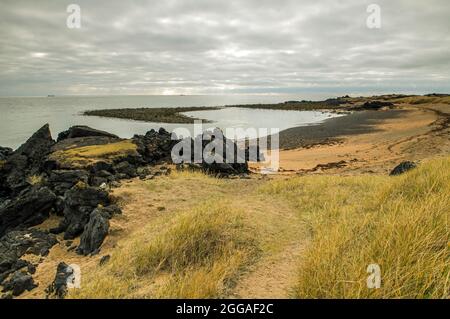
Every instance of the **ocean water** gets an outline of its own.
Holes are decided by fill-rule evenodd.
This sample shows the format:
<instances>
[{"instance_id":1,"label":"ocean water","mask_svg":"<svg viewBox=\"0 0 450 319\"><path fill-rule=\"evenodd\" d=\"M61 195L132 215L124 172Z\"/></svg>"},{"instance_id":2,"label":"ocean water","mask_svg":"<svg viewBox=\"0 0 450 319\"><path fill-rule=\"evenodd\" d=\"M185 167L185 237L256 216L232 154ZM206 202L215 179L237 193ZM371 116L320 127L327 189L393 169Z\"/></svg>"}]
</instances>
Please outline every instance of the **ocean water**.
<instances>
[{"instance_id":1,"label":"ocean water","mask_svg":"<svg viewBox=\"0 0 450 319\"><path fill-rule=\"evenodd\" d=\"M325 94L317 94L309 96L285 95L230 95L222 96L216 95L208 96L204 95L190 96L80 96L48 97L0 97L0 146L16 148L24 142L38 129L45 123L49 123L54 139L58 133L74 125L87 125L97 129L108 131L124 138L128 138L136 134L143 134L149 130L163 127L169 131L182 127L193 131L192 125L186 124L151 123L128 120L95 117L82 115L84 110L114 108L159 107L214 106L222 106L236 104L269 103L276 103L291 100L300 100L305 99L316 100L331 97ZM196 111L185 114L213 121L213 123L204 124L204 127L235 128L277 128L281 130L296 126L317 124L326 119L337 115L323 112L300 111L260 110L240 108L226 108L221 110L207 111Z\"/></svg>"}]
</instances>

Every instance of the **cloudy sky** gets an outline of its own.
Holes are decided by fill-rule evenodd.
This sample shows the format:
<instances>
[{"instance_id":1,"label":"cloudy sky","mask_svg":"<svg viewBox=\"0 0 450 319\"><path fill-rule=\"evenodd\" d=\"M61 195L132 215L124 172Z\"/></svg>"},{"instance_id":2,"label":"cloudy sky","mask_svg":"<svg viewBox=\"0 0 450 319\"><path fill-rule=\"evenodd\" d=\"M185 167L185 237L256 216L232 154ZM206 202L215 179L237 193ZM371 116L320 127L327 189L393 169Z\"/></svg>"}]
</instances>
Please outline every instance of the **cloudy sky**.
<instances>
[{"instance_id":1,"label":"cloudy sky","mask_svg":"<svg viewBox=\"0 0 450 319\"><path fill-rule=\"evenodd\" d=\"M164 0L139 1L41 0L2 0L0 12L0 96L63 94L198 94L336 92L450 92L450 2L446 0L345 0ZM66 24L67 5L77 3L81 9L81 29L69 29ZM377 3L381 9L381 29L369 29L365 23L369 14L365 11L370 3Z\"/></svg>"}]
</instances>

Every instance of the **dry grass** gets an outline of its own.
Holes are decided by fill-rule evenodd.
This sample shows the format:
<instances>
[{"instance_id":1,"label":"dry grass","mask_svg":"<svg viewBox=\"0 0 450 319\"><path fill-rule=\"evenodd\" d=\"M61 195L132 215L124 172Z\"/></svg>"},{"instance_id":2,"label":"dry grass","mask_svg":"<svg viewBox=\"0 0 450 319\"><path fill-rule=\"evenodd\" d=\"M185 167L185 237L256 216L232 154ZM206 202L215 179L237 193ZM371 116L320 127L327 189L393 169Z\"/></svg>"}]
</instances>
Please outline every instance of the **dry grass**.
<instances>
[{"instance_id":1,"label":"dry grass","mask_svg":"<svg viewBox=\"0 0 450 319\"><path fill-rule=\"evenodd\" d=\"M188 211L176 215L168 220L164 218L158 223L146 226L135 238L129 240L113 255L111 260L106 266L98 268L83 278L84 284L81 290L72 291L70 297L77 298L211 298L224 296L233 285L240 273L254 258L258 250L254 232L245 222L243 213L217 201L209 201Z\"/></svg>"},{"instance_id":2,"label":"dry grass","mask_svg":"<svg viewBox=\"0 0 450 319\"><path fill-rule=\"evenodd\" d=\"M101 145L94 145L75 148L61 151L57 151L50 155L50 158L59 162L61 166L69 168L80 168L88 166L99 161L111 162L113 160L131 155L136 154L136 145L130 140L123 140L123 141Z\"/></svg>"},{"instance_id":3,"label":"dry grass","mask_svg":"<svg viewBox=\"0 0 450 319\"><path fill-rule=\"evenodd\" d=\"M369 176L349 177L315 176L272 182L262 188L262 192L279 194L292 202L309 226L312 238L312 242L302 258L295 290L294 297L301 298L450 298L450 256L449 245L450 231L448 222L450 211L450 159L439 159L422 165L417 169L398 177L379 177ZM382 289L368 289L366 282L368 275L366 271L368 265L374 263L380 265L382 273Z\"/></svg>"}]
</instances>

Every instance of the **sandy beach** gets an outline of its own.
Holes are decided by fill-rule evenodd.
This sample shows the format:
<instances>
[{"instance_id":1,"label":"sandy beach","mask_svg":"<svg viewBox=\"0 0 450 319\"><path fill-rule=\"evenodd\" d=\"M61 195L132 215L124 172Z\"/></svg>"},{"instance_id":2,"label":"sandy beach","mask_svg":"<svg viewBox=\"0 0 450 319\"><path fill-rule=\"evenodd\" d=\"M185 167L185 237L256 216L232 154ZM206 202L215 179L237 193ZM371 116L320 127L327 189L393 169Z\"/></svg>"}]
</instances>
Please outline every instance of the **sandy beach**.
<instances>
[{"instance_id":1,"label":"sandy beach","mask_svg":"<svg viewBox=\"0 0 450 319\"><path fill-rule=\"evenodd\" d=\"M450 112L448 104L425 104L418 106L407 104L401 104L395 109L357 112L341 117L329 119L318 125L306 127L299 127L286 130L280 133L280 171L284 174L323 173L331 174L336 173L386 173L394 167L396 163L406 160L419 161L440 154L447 154L450 149L448 122ZM253 164L252 168L257 168L258 164Z\"/></svg>"}]
</instances>

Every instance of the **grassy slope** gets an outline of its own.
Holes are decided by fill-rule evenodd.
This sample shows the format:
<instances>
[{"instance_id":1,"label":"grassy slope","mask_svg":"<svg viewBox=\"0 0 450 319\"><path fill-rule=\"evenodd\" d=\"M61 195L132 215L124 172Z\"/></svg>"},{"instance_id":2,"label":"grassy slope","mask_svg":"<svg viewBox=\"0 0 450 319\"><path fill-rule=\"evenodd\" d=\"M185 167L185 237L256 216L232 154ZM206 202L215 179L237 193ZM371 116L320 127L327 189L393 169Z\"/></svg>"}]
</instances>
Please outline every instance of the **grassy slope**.
<instances>
[{"instance_id":1,"label":"grassy slope","mask_svg":"<svg viewBox=\"0 0 450 319\"><path fill-rule=\"evenodd\" d=\"M399 177L377 176L309 176L267 181L257 180L216 180L199 174L177 173L169 177L141 183L149 197L157 195L159 199L170 198L179 201L177 208L153 220L143 221L140 230L120 239L120 247L113 250L110 263L102 267L96 266L83 276L83 289L70 291L72 298L110 297L136 297L143 298L186 297L190 298L263 296L305 298L450 298L449 210L450 204L450 158L435 160L425 163L418 169ZM382 289L366 288L367 266L373 263L379 264L382 272Z\"/></svg>"},{"instance_id":2,"label":"grassy slope","mask_svg":"<svg viewBox=\"0 0 450 319\"><path fill-rule=\"evenodd\" d=\"M450 159L432 161L405 175L398 177L380 177L368 176L352 177L318 176L299 178L287 181L274 182L263 187L263 191L272 194L277 193L295 204L299 213L309 225L312 241L301 262L293 296L302 298L450 298L450 230L449 226L450 206ZM368 276L366 272L367 266L373 263L379 264L382 272L382 289L367 289L366 280Z\"/></svg>"}]
</instances>

